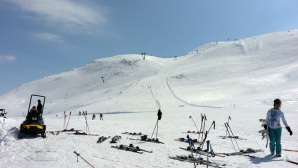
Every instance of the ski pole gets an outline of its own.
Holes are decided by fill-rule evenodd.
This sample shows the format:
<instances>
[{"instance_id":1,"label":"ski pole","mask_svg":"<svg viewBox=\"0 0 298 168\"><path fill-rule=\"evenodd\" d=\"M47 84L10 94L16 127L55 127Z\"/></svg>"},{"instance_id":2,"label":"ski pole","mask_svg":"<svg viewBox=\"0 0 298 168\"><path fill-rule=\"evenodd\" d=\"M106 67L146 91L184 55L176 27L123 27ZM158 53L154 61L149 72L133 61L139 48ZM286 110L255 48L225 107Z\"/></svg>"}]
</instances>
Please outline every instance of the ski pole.
<instances>
[{"instance_id":1,"label":"ski pole","mask_svg":"<svg viewBox=\"0 0 298 168\"><path fill-rule=\"evenodd\" d=\"M193 153L193 149L195 148L194 145L190 139L189 135L185 136L187 137L190 148L191 153L193 160L194 164L194 168L196 168L195 159Z\"/></svg>"},{"instance_id":2,"label":"ski pole","mask_svg":"<svg viewBox=\"0 0 298 168\"><path fill-rule=\"evenodd\" d=\"M208 131L209 134L209 132L212 127L213 124L215 130L215 121L213 121Z\"/></svg>"},{"instance_id":3,"label":"ski pole","mask_svg":"<svg viewBox=\"0 0 298 168\"><path fill-rule=\"evenodd\" d=\"M204 120L202 129L202 133L201 142L203 139L203 134L205 131L206 120L207 120L205 113L204 116Z\"/></svg>"},{"instance_id":4,"label":"ski pole","mask_svg":"<svg viewBox=\"0 0 298 168\"><path fill-rule=\"evenodd\" d=\"M157 140L158 128L158 119L157 122L157 127L156 136L156 140Z\"/></svg>"},{"instance_id":5,"label":"ski pole","mask_svg":"<svg viewBox=\"0 0 298 168\"><path fill-rule=\"evenodd\" d=\"M189 116L189 119L192 119L192 120L194 124L197 129L198 133L199 131L199 130L195 123L192 117L193 116Z\"/></svg>"},{"instance_id":6,"label":"ski pole","mask_svg":"<svg viewBox=\"0 0 298 168\"><path fill-rule=\"evenodd\" d=\"M70 111L69 117L66 128L64 129L67 130L69 121L71 116L71 112Z\"/></svg>"},{"instance_id":7,"label":"ski pole","mask_svg":"<svg viewBox=\"0 0 298 168\"><path fill-rule=\"evenodd\" d=\"M86 160L82 157L80 155L80 154L75 151L74 152L77 156L77 163L78 161L78 157L79 157L82 159L88 164L92 167L94 168L94 166L93 166Z\"/></svg>"},{"instance_id":8,"label":"ski pole","mask_svg":"<svg viewBox=\"0 0 298 168\"><path fill-rule=\"evenodd\" d=\"M90 131L87 121L87 115L85 115L86 125L86 134L88 130L90 135Z\"/></svg>"},{"instance_id":9,"label":"ski pole","mask_svg":"<svg viewBox=\"0 0 298 168\"><path fill-rule=\"evenodd\" d=\"M240 150L239 146L236 140L236 138L233 133L231 128L227 122L227 125L229 128L232 134L232 135L234 138L240 152Z\"/></svg>"},{"instance_id":10,"label":"ski pole","mask_svg":"<svg viewBox=\"0 0 298 168\"><path fill-rule=\"evenodd\" d=\"M209 150L210 140L208 140L206 141L207 145L207 168L208 168L209 164Z\"/></svg>"},{"instance_id":11,"label":"ski pole","mask_svg":"<svg viewBox=\"0 0 298 168\"><path fill-rule=\"evenodd\" d=\"M66 111L64 111L64 118L63 131L65 128L65 123L66 119L65 115Z\"/></svg>"},{"instance_id":12,"label":"ski pole","mask_svg":"<svg viewBox=\"0 0 298 168\"><path fill-rule=\"evenodd\" d=\"M237 152L237 151L232 140L232 138L229 131L227 126L225 122L224 124L225 126L229 135L229 137L236 152Z\"/></svg>"},{"instance_id":13,"label":"ski pole","mask_svg":"<svg viewBox=\"0 0 298 168\"><path fill-rule=\"evenodd\" d=\"M228 124L230 119L231 121L231 119L230 115L228 118L228 122L227 122ZM226 132L226 137L227 135L227 130Z\"/></svg>"},{"instance_id":14,"label":"ski pole","mask_svg":"<svg viewBox=\"0 0 298 168\"><path fill-rule=\"evenodd\" d=\"M211 142L210 145L210 153L212 157L215 157L215 154L211 145Z\"/></svg>"},{"instance_id":15,"label":"ski pole","mask_svg":"<svg viewBox=\"0 0 298 168\"><path fill-rule=\"evenodd\" d=\"M152 134L151 139L152 139L154 133L158 123L158 118L154 129Z\"/></svg>"},{"instance_id":16,"label":"ski pole","mask_svg":"<svg viewBox=\"0 0 298 168\"><path fill-rule=\"evenodd\" d=\"M203 150L203 148L205 141L207 138L208 132L206 131L204 140L200 143L200 145L198 149ZM200 159L202 153L200 153L199 156ZM203 136L202 135L202 137L203 137Z\"/></svg>"},{"instance_id":17,"label":"ski pole","mask_svg":"<svg viewBox=\"0 0 298 168\"><path fill-rule=\"evenodd\" d=\"M202 128L203 118L202 112L201 114L201 122L200 133L198 137L198 141L199 140L202 132Z\"/></svg>"}]
</instances>

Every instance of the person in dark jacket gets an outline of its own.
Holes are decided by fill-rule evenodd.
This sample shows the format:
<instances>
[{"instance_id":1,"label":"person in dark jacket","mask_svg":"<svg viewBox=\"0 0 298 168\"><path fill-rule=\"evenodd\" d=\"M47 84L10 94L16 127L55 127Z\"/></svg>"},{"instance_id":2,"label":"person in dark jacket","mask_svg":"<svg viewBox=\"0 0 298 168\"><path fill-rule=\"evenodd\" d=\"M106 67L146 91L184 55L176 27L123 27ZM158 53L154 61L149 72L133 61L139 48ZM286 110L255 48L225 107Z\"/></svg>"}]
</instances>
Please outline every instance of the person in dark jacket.
<instances>
[{"instance_id":1,"label":"person in dark jacket","mask_svg":"<svg viewBox=\"0 0 298 168\"><path fill-rule=\"evenodd\" d=\"M38 102L37 109L38 113L42 115L43 113L43 107L41 103L41 100L38 100Z\"/></svg>"},{"instance_id":2,"label":"person in dark jacket","mask_svg":"<svg viewBox=\"0 0 298 168\"><path fill-rule=\"evenodd\" d=\"M161 120L162 117L162 113L160 109L159 109L157 114L158 118L158 120Z\"/></svg>"},{"instance_id":3,"label":"person in dark jacket","mask_svg":"<svg viewBox=\"0 0 298 168\"><path fill-rule=\"evenodd\" d=\"M26 119L31 120L32 120L32 117L37 117L38 116L38 112L36 106L33 106L29 112L26 117Z\"/></svg>"}]
</instances>

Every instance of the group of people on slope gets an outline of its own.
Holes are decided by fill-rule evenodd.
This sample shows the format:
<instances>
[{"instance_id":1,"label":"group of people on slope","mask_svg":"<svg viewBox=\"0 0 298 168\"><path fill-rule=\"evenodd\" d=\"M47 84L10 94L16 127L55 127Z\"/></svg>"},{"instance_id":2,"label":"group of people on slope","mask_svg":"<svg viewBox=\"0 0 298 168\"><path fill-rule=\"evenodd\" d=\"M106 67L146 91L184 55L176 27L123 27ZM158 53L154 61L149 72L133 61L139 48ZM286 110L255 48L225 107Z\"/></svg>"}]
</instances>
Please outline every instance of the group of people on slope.
<instances>
[{"instance_id":1,"label":"group of people on slope","mask_svg":"<svg viewBox=\"0 0 298 168\"><path fill-rule=\"evenodd\" d=\"M101 112L99 116L101 121L102 119L103 121L103 114ZM95 120L96 116L97 115L93 114L92 119L93 120Z\"/></svg>"}]
</instances>

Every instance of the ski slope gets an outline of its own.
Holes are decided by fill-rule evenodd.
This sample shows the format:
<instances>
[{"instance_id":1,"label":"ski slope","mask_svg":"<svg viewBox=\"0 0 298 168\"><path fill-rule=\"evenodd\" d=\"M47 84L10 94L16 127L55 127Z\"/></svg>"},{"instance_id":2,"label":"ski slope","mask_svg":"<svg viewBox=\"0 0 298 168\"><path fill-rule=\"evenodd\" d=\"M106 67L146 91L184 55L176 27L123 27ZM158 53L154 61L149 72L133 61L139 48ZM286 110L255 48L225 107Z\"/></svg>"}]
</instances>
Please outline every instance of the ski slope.
<instances>
[{"instance_id":1,"label":"ski slope","mask_svg":"<svg viewBox=\"0 0 298 168\"><path fill-rule=\"evenodd\" d=\"M197 129L189 117L191 115L199 128L201 114L206 114L207 118L206 126L209 130L212 121L216 121L216 130L211 130L207 139L211 141L214 151L218 153L235 151L230 139L222 139L218 136L226 134L224 124L230 115L232 119L230 124L235 134L246 139L237 141L241 149L251 148L265 150L252 155L256 158L244 156L215 157L209 160L231 167L295 167L295 165L284 161L285 157L298 162L297 152L283 151L281 158L271 157L269 150L265 148L266 142L257 131L261 130L259 119L265 118L267 110L271 109L274 98L279 98L283 101L282 110L294 134L291 137L283 127L282 148L298 150L297 122L298 114L298 87L298 30L291 30L282 32L272 33L240 40L227 42L213 42L199 47L185 55L174 58L160 58L148 55L144 61L140 55L133 54L117 56L96 60L82 67L73 69L67 72L45 77L22 85L0 96L0 108L5 108L8 112L8 117L4 123L0 117L1 125L0 139L1 143L0 167L90 167L82 160L77 161L76 155L72 152L77 152L91 164L96 167L193 167L193 164L169 159L168 156L183 155L190 154L178 147L188 147L186 143L179 142L174 140L180 137L186 137L185 131ZM57 135L47 134L46 140L39 137L29 136L21 140L17 139L18 129L27 112L30 94L38 94L47 96L44 112L44 118L48 131L63 130L63 111L72 112L68 127L86 131L85 119L77 115L79 111L88 111L88 122L91 133L103 136L112 136L119 135L123 137L118 144L132 144L154 152L139 154L110 148L109 139L101 144L96 143L99 136L90 136L70 135L64 132ZM158 144L128 139L137 137L121 134L123 132L141 132L151 137L157 118L156 113L160 107L163 113L162 119L159 123L158 138L166 144ZM99 120L99 113L104 113L104 121ZM96 120L91 120L91 114L97 114ZM193 139L198 135L189 134Z\"/></svg>"}]
</instances>

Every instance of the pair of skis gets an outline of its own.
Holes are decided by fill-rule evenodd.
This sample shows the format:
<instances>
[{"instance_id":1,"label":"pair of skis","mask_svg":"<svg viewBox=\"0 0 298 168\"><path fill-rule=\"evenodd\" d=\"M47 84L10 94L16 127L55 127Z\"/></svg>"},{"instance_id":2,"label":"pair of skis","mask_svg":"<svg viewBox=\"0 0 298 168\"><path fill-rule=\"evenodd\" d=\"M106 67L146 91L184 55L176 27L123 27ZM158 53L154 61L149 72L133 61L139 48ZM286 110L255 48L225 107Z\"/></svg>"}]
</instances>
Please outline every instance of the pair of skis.
<instances>
[{"instance_id":1,"label":"pair of skis","mask_svg":"<svg viewBox=\"0 0 298 168\"><path fill-rule=\"evenodd\" d=\"M150 138L146 139L138 139L130 138L130 140L138 140L146 142L150 142L155 143L163 144L165 143L160 141L157 139L153 139L155 138L151 139Z\"/></svg>"},{"instance_id":2,"label":"pair of skis","mask_svg":"<svg viewBox=\"0 0 298 168\"><path fill-rule=\"evenodd\" d=\"M239 152L225 153L217 153L222 155L231 156L241 155L250 156L246 154L248 154L260 152L264 152L262 151L264 150L258 149L247 148L247 150L240 150Z\"/></svg>"},{"instance_id":3,"label":"pair of skis","mask_svg":"<svg viewBox=\"0 0 298 168\"><path fill-rule=\"evenodd\" d=\"M268 147L269 137L268 126L266 130L264 127L264 130L260 130L259 133L262 133L262 138L263 140L266 136L266 149ZM264 119L259 119L260 122L262 122L262 125L261 125L263 128L266 123L266 120Z\"/></svg>"},{"instance_id":4,"label":"pair of skis","mask_svg":"<svg viewBox=\"0 0 298 168\"><path fill-rule=\"evenodd\" d=\"M188 156L184 155L175 155L177 156L172 157L174 156L169 156L170 159L177 160L181 161L186 162L194 163L194 165L200 164L202 165L206 165L214 167L221 168L226 166L226 164L219 164L215 162L211 162L206 160L202 160L204 159L200 157L198 158L196 158L191 155Z\"/></svg>"},{"instance_id":5,"label":"pair of skis","mask_svg":"<svg viewBox=\"0 0 298 168\"><path fill-rule=\"evenodd\" d=\"M143 135L140 131L139 133L133 132L134 133L130 132L124 132L120 134L134 135L138 136Z\"/></svg>"},{"instance_id":6,"label":"pair of skis","mask_svg":"<svg viewBox=\"0 0 298 168\"><path fill-rule=\"evenodd\" d=\"M97 134L90 134L83 132L76 131L75 133L69 133L67 134L78 135L82 135L95 136L100 136Z\"/></svg>"},{"instance_id":7,"label":"pair of skis","mask_svg":"<svg viewBox=\"0 0 298 168\"><path fill-rule=\"evenodd\" d=\"M101 143L110 138L110 136L106 137L103 136L99 137L98 141L97 142L97 143Z\"/></svg>"},{"instance_id":8,"label":"pair of skis","mask_svg":"<svg viewBox=\"0 0 298 168\"><path fill-rule=\"evenodd\" d=\"M230 128L229 123L224 123L225 126L228 134L228 138L229 137L236 152L237 152L236 148L235 147L234 142L233 144L233 139L234 139L235 142L239 150L238 151L241 151L241 150L237 142L236 138L234 137L236 137L233 133L231 127ZM235 138L231 138L233 137Z\"/></svg>"},{"instance_id":9,"label":"pair of skis","mask_svg":"<svg viewBox=\"0 0 298 168\"><path fill-rule=\"evenodd\" d=\"M193 149L193 152L199 154L206 156L210 153L206 151L208 150L204 150L204 151L200 149ZM185 148L181 147L178 148L186 151L190 151L190 147ZM226 157L223 155L215 153L217 154L215 154L214 152L215 156L222 157Z\"/></svg>"},{"instance_id":10,"label":"pair of skis","mask_svg":"<svg viewBox=\"0 0 298 168\"><path fill-rule=\"evenodd\" d=\"M175 141L183 142L188 143L189 143L188 140L189 139L183 138L177 138L179 139L175 139ZM191 140L193 144L200 145L201 143L200 141L199 143L197 139L191 139L190 137L190 142Z\"/></svg>"},{"instance_id":11,"label":"pair of skis","mask_svg":"<svg viewBox=\"0 0 298 168\"><path fill-rule=\"evenodd\" d=\"M129 146L125 145L113 146L110 147L115 148L121 150L129 151L134 152L139 154L143 154L144 152L151 153L154 151L150 151L142 149L141 150L138 146L134 147L131 143Z\"/></svg>"}]
</instances>

